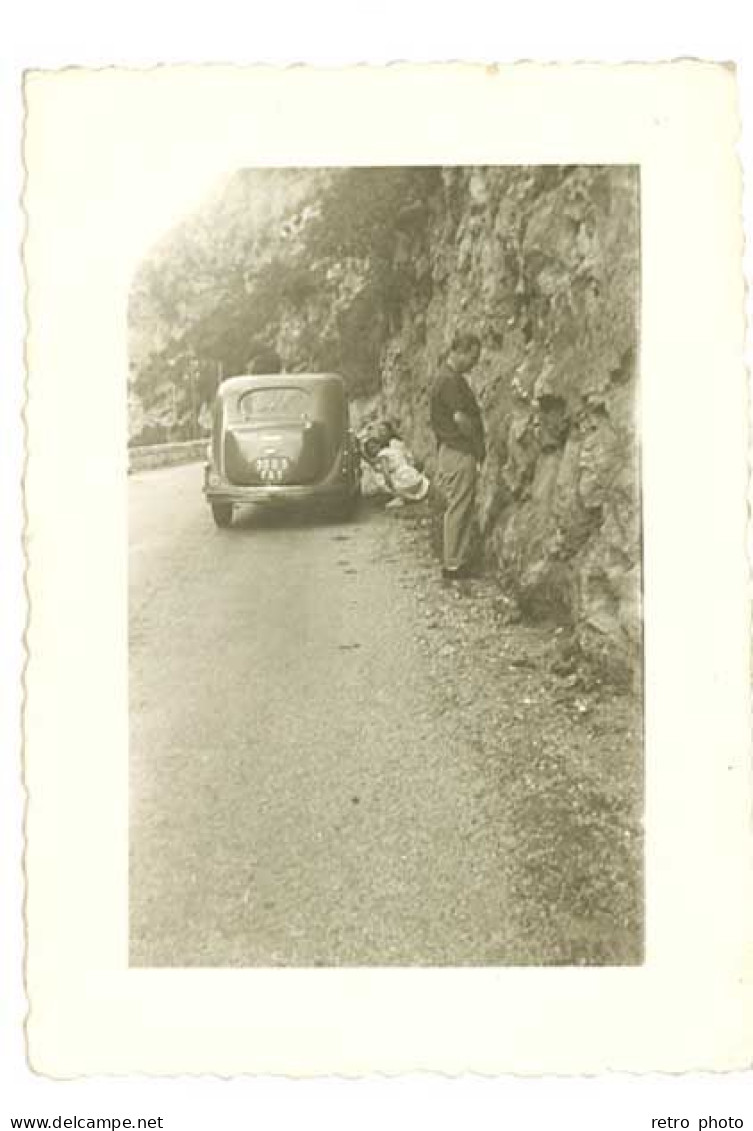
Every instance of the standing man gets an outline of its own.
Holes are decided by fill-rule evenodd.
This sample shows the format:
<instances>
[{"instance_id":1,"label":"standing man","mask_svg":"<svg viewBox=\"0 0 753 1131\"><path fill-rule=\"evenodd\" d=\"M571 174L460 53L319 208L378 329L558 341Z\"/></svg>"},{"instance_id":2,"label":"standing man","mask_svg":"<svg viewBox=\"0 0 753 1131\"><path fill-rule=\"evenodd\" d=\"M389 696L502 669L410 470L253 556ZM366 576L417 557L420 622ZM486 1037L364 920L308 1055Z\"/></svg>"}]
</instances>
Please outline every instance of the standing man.
<instances>
[{"instance_id":1,"label":"standing man","mask_svg":"<svg viewBox=\"0 0 753 1131\"><path fill-rule=\"evenodd\" d=\"M443 579L456 580L472 576L471 560L477 469L485 457L484 427L479 405L464 375L477 364L481 350L480 339L472 333L458 331L453 338L451 349L436 378L430 397L430 422L438 444L437 482L446 504L443 522Z\"/></svg>"}]
</instances>

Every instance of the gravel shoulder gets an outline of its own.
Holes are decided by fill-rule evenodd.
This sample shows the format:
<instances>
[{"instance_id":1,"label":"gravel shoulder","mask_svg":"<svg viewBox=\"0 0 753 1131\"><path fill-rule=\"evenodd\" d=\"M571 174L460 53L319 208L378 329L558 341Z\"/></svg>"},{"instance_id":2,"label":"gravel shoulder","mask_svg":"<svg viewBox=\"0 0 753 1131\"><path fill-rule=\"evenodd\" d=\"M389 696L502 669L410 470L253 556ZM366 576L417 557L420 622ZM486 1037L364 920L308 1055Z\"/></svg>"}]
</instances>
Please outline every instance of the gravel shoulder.
<instances>
[{"instance_id":1,"label":"gravel shoulder","mask_svg":"<svg viewBox=\"0 0 753 1131\"><path fill-rule=\"evenodd\" d=\"M395 514L387 542L399 555L413 558L420 566L400 582L420 609L419 641L444 727L466 738L465 749L485 787L485 820L498 831L500 886L506 893L505 907L514 944L505 961L517 965L634 965L643 962L643 720L641 699L633 692L601 684L583 670L555 674L556 628L515 623L510 602L496 581L487 578L443 587L431 547L432 519L428 511L418 508Z\"/></svg>"}]
</instances>

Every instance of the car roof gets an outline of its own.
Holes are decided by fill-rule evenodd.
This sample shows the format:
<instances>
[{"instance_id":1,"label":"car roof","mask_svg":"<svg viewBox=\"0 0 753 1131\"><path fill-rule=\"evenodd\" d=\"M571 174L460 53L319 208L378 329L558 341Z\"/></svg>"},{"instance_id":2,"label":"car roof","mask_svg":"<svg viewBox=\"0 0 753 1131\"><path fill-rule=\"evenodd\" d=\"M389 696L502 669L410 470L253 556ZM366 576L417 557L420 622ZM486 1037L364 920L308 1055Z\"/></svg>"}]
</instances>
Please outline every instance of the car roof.
<instances>
[{"instance_id":1,"label":"car roof","mask_svg":"<svg viewBox=\"0 0 753 1131\"><path fill-rule=\"evenodd\" d=\"M217 394L222 396L254 387L263 388L269 388L279 384L286 386L302 386L332 383L345 384L342 376L336 373L277 373L279 374L240 375L227 378L221 382L217 390Z\"/></svg>"}]
</instances>

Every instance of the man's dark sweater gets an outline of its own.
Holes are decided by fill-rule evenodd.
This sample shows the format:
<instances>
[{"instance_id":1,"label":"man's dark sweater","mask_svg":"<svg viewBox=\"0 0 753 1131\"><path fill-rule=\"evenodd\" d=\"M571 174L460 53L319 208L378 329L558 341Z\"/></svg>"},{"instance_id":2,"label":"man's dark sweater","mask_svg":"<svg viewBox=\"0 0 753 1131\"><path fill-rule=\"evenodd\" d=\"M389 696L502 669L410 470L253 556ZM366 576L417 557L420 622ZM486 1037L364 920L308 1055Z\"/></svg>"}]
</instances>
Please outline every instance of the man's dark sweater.
<instances>
[{"instance_id":1,"label":"man's dark sweater","mask_svg":"<svg viewBox=\"0 0 753 1131\"><path fill-rule=\"evenodd\" d=\"M485 453L484 429L481 412L475 397L466 379L445 364L437 375L432 390L430 400L430 422L438 443L475 456L477 460L483 461ZM469 437L463 433L454 419L455 412L461 412L469 418L473 427L473 436Z\"/></svg>"}]
</instances>

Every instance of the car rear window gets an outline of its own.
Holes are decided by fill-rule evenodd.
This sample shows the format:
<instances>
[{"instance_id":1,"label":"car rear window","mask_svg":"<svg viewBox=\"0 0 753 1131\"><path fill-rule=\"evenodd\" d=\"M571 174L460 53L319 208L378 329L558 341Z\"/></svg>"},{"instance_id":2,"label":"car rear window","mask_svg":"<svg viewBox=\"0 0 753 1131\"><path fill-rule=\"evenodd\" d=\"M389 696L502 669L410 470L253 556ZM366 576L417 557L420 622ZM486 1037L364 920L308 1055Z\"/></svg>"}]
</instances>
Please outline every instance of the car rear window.
<instances>
[{"instance_id":1,"label":"car rear window","mask_svg":"<svg viewBox=\"0 0 753 1131\"><path fill-rule=\"evenodd\" d=\"M247 392L239 399L239 410L244 419L250 420L268 417L300 417L310 412L310 391L296 386L279 386L281 387L255 389Z\"/></svg>"}]
</instances>

